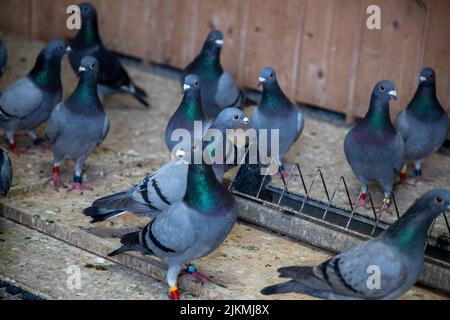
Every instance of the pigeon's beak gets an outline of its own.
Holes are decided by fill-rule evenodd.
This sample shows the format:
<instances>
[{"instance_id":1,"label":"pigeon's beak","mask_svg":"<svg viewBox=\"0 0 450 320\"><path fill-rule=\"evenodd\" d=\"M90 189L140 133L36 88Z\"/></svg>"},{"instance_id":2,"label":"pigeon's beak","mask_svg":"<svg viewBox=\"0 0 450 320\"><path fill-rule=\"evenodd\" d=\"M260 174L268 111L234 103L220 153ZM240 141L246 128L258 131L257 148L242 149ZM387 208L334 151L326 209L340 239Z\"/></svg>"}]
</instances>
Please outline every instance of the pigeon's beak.
<instances>
[{"instance_id":1,"label":"pigeon's beak","mask_svg":"<svg viewBox=\"0 0 450 320\"><path fill-rule=\"evenodd\" d=\"M391 97L392 98L390 99L397 100L398 95L397 94L396 90L392 90L388 92Z\"/></svg>"},{"instance_id":2,"label":"pigeon's beak","mask_svg":"<svg viewBox=\"0 0 450 320\"><path fill-rule=\"evenodd\" d=\"M181 158L183 158L185 156L185 152L182 150L177 150L176 153L176 157Z\"/></svg>"},{"instance_id":3,"label":"pigeon's beak","mask_svg":"<svg viewBox=\"0 0 450 320\"><path fill-rule=\"evenodd\" d=\"M217 39L219 40L215 40L215 44L220 47L222 47L224 42L224 40L222 39Z\"/></svg>"},{"instance_id":4,"label":"pigeon's beak","mask_svg":"<svg viewBox=\"0 0 450 320\"><path fill-rule=\"evenodd\" d=\"M420 82L424 82L428 79L424 76L420 76L419 79Z\"/></svg>"},{"instance_id":5,"label":"pigeon's beak","mask_svg":"<svg viewBox=\"0 0 450 320\"><path fill-rule=\"evenodd\" d=\"M69 53L72 52L72 48L69 46L67 46L65 50L65 53Z\"/></svg>"},{"instance_id":6,"label":"pigeon's beak","mask_svg":"<svg viewBox=\"0 0 450 320\"><path fill-rule=\"evenodd\" d=\"M245 116L242 120L244 124L249 125L250 124L250 120L246 117Z\"/></svg>"},{"instance_id":7,"label":"pigeon's beak","mask_svg":"<svg viewBox=\"0 0 450 320\"><path fill-rule=\"evenodd\" d=\"M258 79L258 87L262 85L266 80L266 79L260 76Z\"/></svg>"},{"instance_id":8,"label":"pigeon's beak","mask_svg":"<svg viewBox=\"0 0 450 320\"><path fill-rule=\"evenodd\" d=\"M80 66L77 73L77 77L79 77L82 73L86 71L86 68L81 66Z\"/></svg>"},{"instance_id":9,"label":"pigeon's beak","mask_svg":"<svg viewBox=\"0 0 450 320\"><path fill-rule=\"evenodd\" d=\"M183 93L184 93L190 89L191 87L191 86L187 84L183 84Z\"/></svg>"}]
</instances>

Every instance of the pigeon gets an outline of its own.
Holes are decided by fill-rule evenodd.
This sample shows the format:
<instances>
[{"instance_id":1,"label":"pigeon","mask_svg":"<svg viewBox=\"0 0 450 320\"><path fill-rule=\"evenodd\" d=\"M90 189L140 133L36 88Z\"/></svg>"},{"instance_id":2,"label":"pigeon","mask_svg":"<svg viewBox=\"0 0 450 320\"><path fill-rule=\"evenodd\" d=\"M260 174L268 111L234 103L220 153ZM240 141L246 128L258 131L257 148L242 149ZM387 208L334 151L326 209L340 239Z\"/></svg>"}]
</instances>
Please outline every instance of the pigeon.
<instances>
[{"instance_id":1,"label":"pigeon","mask_svg":"<svg viewBox=\"0 0 450 320\"><path fill-rule=\"evenodd\" d=\"M172 134L176 133L175 130L184 129L188 131L191 137L187 145L185 148L190 146L194 141L194 121L200 121L200 139L203 131L202 126L206 118L201 107L200 90L200 78L196 75L190 74L185 77L183 88L184 95L180 104L176 111L172 116L167 125L165 131L165 142L170 151L179 144L184 145L181 136L178 141L172 138Z\"/></svg>"},{"instance_id":2,"label":"pigeon","mask_svg":"<svg viewBox=\"0 0 450 320\"><path fill-rule=\"evenodd\" d=\"M222 109L230 107L241 107L245 99L245 94L239 87L232 75L224 71L220 62L220 52L224 41L222 32L213 29L208 35L205 41L201 53L183 70L181 81L183 86L186 75L191 74L195 74L199 76L202 83L201 93L202 107L206 116L209 118L215 119Z\"/></svg>"},{"instance_id":3,"label":"pigeon","mask_svg":"<svg viewBox=\"0 0 450 320\"><path fill-rule=\"evenodd\" d=\"M74 40L70 43L73 51L69 56L70 64L76 73L82 58L85 56L92 56L100 62L100 68L98 76L98 86L100 98L103 99L103 96L118 93L126 93L130 94L146 107L150 107L148 103L145 99L147 95L145 91L134 84L116 56L114 55L105 48L99 35L97 21L97 13L95 7L89 3L82 3L79 5L82 21L82 25Z\"/></svg>"},{"instance_id":4,"label":"pigeon","mask_svg":"<svg viewBox=\"0 0 450 320\"><path fill-rule=\"evenodd\" d=\"M442 189L435 189L426 193L409 208L395 224L378 236L336 256L316 266L299 266L283 267L278 269L281 278L292 278L290 281L264 288L261 293L265 295L293 292L302 293L323 299L358 299L381 299L386 300L398 298L410 289L417 281L423 269L424 259L424 250L429 228L433 220L444 211L450 210L450 191Z\"/></svg>"},{"instance_id":5,"label":"pigeon","mask_svg":"<svg viewBox=\"0 0 450 320\"><path fill-rule=\"evenodd\" d=\"M276 157L279 164L282 169L283 173L286 173L282 164L283 159L292 146L298 139L304 127L304 118L298 107L293 104L286 96L283 92L278 83L275 71L272 67L265 67L260 70L259 83L263 88L261 100L259 104L254 110L250 118L252 128L258 130L258 144L267 143L267 150L271 157ZM270 130L278 130L279 134L279 141L277 141L279 148L277 155L275 149L272 155L271 147ZM263 129L267 130L268 141L262 141L259 130Z\"/></svg>"},{"instance_id":6,"label":"pigeon","mask_svg":"<svg viewBox=\"0 0 450 320\"><path fill-rule=\"evenodd\" d=\"M344 141L344 149L347 160L360 183L361 187L361 191L356 206L364 206L368 190L367 181L376 181L382 186L384 193L382 212L387 210L391 202L391 194L396 178L403 166L405 158L405 149L403 141L400 135L393 125L390 119L389 108L389 101L398 99L394 84L389 81L385 80L377 83L373 90L368 111L364 119L354 126L347 134Z\"/></svg>"},{"instance_id":7,"label":"pigeon","mask_svg":"<svg viewBox=\"0 0 450 320\"><path fill-rule=\"evenodd\" d=\"M150 217L154 217L174 203L182 200L187 185L188 165L185 163L180 163L180 159L185 158L187 150L178 149L174 152L175 158L164 165L155 172L147 176L132 187L120 192L95 200L90 207L84 209L83 213L92 218L91 223L95 223L116 217L128 211L140 215ZM207 130L216 129L221 132L226 139L226 130L248 123L248 119L243 115L242 111L236 108L228 108L220 113L219 116ZM224 174L225 161L218 161L212 164L215 175L218 181L222 182ZM204 142L205 154L212 155L218 146L214 138L211 142L207 141ZM214 158L209 163L213 163Z\"/></svg>"},{"instance_id":8,"label":"pigeon","mask_svg":"<svg viewBox=\"0 0 450 320\"><path fill-rule=\"evenodd\" d=\"M2 196L6 196L10 189L12 182L13 176L11 160L10 159L7 151L2 148L0 148L0 193Z\"/></svg>"},{"instance_id":9,"label":"pigeon","mask_svg":"<svg viewBox=\"0 0 450 320\"><path fill-rule=\"evenodd\" d=\"M89 190L90 188L82 184L82 180L81 176L84 163L95 147L103 142L109 130L109 121L98 95L97 86L97 76L99 69L99 62L93 57L87 56L82 59L79 69L79 81L77 87L69 98L56 106L50 117L45 133L46 137L50 142L52 146L54 156L53 165L53 176L52 178L54 185L57 189L64 186L59 174L59 166L64 159L71 159L76 160L75 175L73 181L72 188L80 190Z\"/></svg>"},{"instance_id":10,"label":"pigeon","mask_svg":"<svg viewBox=\"0 0 450 320\"><path fill-rule=\"evenodd\" d=\"M179 292L177 286L177 279L185 264L193 260L202 258L210 253L220 246L231 231L237 219L238 211L236 202L232 195L215 177L212 166L203 162L195 165L192 160L188 163L187 187L181 200L170 205L140 231L127 234L121 238L122 247L110 253L110 257L128 251L137 251L154 255L160 258L168 267L167 282L169 286L169 292L173 300L179 300ZM186 270L196 279L204 279L191 263Z\"/></svg>"},{"instance_id":11,"label":"pigeon","mask_svg":"<svg viewBox=\"0 0 450 320\"><path fill-rule=\"evenodd\" d=\"M0 77L2 76L6 69L7 63L7 50L5 45L1 39L0 40Z\"/></svg>"},{"instance_id":12,"label":"pigeon","mask_svg":"<svg viewBox=\"0 0 450 320\"><path fill-rule=\"evenodd\" d=\"M26 130L33 141L34 145L39 145L43 141L37 137L35 128L49 118L53 109L62 100L61 67L61 61L64 54L70 51L70 47L62 40L55 40L49 42L40 53L33 68L26 77L19 79L0 93L0 126L6 129L10 150L14 152L19 152L14 141L14 133L20 130Z\"/></svg>"},{"instance_id":13,"label":"pigeon","mask_svg":"<svg viewBox=\"0 0 450 320\"><path fill-rule=\"evenodd\" d=\"M414 161L416 179L426 181L427 179L422 176L422 164L423 160L439 149L442 145L447 137L449 129L449 117L438 101L436 94L436 82L434 69L429 68L424 68L420 73L418 87L411 101L405 110L399 113L395 122L395 126L400 133L405 144L405 157L406 161ZM406 181L407 168L406 163L400 174L401 181Z\"/></svg>"}]
</instances>

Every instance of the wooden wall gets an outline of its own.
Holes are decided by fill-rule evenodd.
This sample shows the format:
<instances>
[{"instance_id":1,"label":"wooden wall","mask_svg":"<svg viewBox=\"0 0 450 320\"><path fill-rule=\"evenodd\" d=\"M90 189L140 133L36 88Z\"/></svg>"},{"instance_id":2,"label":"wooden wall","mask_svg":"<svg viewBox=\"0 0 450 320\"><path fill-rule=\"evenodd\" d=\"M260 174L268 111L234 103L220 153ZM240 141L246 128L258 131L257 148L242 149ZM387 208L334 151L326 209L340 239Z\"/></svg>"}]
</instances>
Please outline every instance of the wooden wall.
<instances>
[{"instance_id":1,"label":"wooden wall","mask_svg":"<svg viewBox=\"0 0 450 320\"><path fill-rule=\"evenodd\" d=\"M419 70L424 66L431 66L437 70L438 95L442 104L450 111L450 0L126 0L93 0L99 12L100 31L106 44L111 48L120 52L142 58L149 63L162 63L178 67L184 67L198 52L207 33L212 27L224 31L225 41L222 57L223 65L245 86L254 89L260 67L270 65L275 67L282 86L290 97L298 101L345 113L350 121L365 114L373 85L380 79L390 79L396 83L399 94L399 102L393 105L393 113L398 112L407 104L415 89ZM0 30L45 41L57 37L73 37L76 32L65 29L66 8L74 0L0 0ZM382 20L382 30L369 30L366 26L366 9L370 3L381 6Z\"/></svg>"}]
</instances>

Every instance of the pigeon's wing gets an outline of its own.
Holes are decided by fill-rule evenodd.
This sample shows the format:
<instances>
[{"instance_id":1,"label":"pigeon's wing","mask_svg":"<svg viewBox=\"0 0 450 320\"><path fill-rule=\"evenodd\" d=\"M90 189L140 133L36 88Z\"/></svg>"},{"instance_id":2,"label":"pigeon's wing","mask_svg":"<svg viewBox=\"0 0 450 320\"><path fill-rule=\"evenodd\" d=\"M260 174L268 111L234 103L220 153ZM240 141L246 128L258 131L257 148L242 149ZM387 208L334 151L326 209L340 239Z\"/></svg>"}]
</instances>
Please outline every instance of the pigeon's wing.
<instances>
[{"instance_id":1,"label":"pigeon's wing","mask_svg":"<svg viewBox=\"0 0 450 320\"><path fill-rule=\"evenodd\" d=\"M395 126L402 138L405 142L407 141L410 134L411 130L407 117L407 115L406 110L402 110L397 117L395 122Z\"/></svg>"},{"instance_id":2,"label":"pigeon's wing","mask_svg":"<svg viewBox=\"0 0 450 320\"><path fill-rule=\"evenodd\" d=\"M121 64L117 57L107 50L102 44L96 47L94 58L95 56L100 63L100 68L98 76L99 83L118 89L124 85L129 85L130 81L129 77L126 71Z\"/></svg>"},{"instance_id":3,"label":"pigeon's wing","mask_svg":"<svg viewBox=\"0 0 450 320\"><path fill-rule=\"evenodd\" d=\"M156 247L166 252L171 252L175 254L181 254L191 247L196 242L196 231L190 219L193 210L186 206L182 201L170 207L159 215L150 226L149 231L150 239Z\"/></svg>"},{"instance_id":4,"label":"pigeon's wing","mask_svg":"<svg viewBox=\"0 0 450 320\"><path fill-rule=\"evenodd\" d=\"M110 125L109 117L106 115L105 115L103 124L101 136L99 141L98 144L99 145L103 142L107 135L109 131Z\"/></svg>"},{"instance_id":5,"label":"pigeon's wing","mask_svg":"<svg viewBox=\"0 0 450 320\"><path fill-rule=\"evenodd\" d=\"M3 196L5 196L8 192L11 186L12 182L12 164L7 152L4 150L0 150L1 154L0 159L0 191Z\"/></svg>"},{"instance_id":6,"label":"pigeon's wing","mask_svg":"<svg viewBox=\"0 0 450 320\"><path fill-rule=\"evenodd\" d=\"M215 100L218 105L223 109L224 108L236 106L239 102L241 97L241 92L236 82L230 73L225 72L219 77L217 91L215 95Z\"/></svg>"},{"instance_id":7,"label":"pigeon's wing","mask_svg":"<svg viewBox=\"0 0 450 320\"><path fill-rule=\"evenodd\" d=\"M296 141L299 137L303 130L304 124L304 118L302 113L298 110L297 111L297 128L296 126L297 134L295 140Z\"/></svg>"},{"instance_id":8,"label":"pigeon's wing","mask_svg":"<svg viewBox=\"0 0 450 320\"><path fill-rule=\"evenodd\" d=\"M64 127L65 118L65 112L64 103L60 101L55 107L52 112L47 124L47 126L45 130L45 138L52 144L54 144L58 138L62 131Z\"/></svg>"},{"instance_id":9,"label":"pigeon's wing","mask_svg":"<svg viewBox=\"0 0 450 320\"><path fill-rule=\"evenodd\" d=\"M21 118L26 116L36 110L42 102L44 97L42 91L28 78L22 78L11 85L2 92L0 98L0 111L4 113L5 115L17 118Z\"/></svg>"}]
</instances>

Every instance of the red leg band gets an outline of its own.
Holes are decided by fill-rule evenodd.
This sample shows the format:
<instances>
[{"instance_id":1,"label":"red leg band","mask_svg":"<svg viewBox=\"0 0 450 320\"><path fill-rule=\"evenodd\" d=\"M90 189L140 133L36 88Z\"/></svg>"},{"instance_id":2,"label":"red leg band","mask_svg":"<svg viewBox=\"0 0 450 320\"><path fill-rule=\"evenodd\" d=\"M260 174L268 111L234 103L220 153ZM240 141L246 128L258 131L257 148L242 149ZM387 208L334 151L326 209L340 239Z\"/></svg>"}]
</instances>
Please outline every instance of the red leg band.
<instances>
[{"instance_id":1,"label":"red leg band","mask_svg":"<svg viewBox=\"0 0 450 320\"><path fill-rule=\"evenodd\" d=\"M55 175L59 175L60 171L59 172L59 167L55 166L53 168L53 174Z\"/></svg>"}]
</instances>

